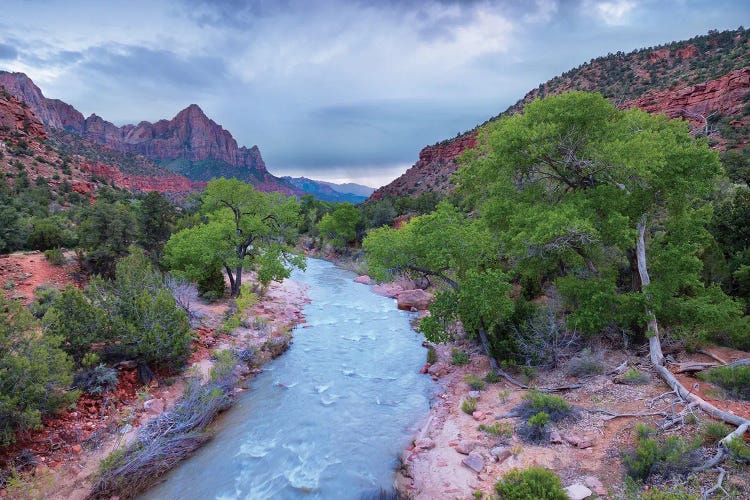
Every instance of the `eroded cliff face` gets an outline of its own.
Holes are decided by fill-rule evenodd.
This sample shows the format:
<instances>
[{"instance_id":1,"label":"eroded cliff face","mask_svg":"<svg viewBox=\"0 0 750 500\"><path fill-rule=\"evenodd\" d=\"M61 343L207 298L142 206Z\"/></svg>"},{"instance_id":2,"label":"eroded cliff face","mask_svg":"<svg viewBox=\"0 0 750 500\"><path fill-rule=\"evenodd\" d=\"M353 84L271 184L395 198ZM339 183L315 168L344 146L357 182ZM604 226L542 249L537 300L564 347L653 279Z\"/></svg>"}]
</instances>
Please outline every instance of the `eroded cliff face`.
<instances>
[{"instance_id":1,"label":"eroded cliff face","mask_svg":"<svg viewBox=\"0 0 750 500\"><path fill-rule=\"evenodd\" d=\"M650 113L664 113L672 118L681 117L689 121L696 127L704 127L710 115L733 116L742 116L745 100L750 93L750 66L730 72L716 79L700 84L684 87L650 92L634 100L628 102L622 107L629 108L636 107ZM729 125L734 126L747 125L750 121L750 117L743 116Z\"/></svg>"},{"instance_id":2,"label":"eroded cliff face","mask_svg":"<svg viewBox=\"0 0 750 500\"><path fill-rule=\"evenodd\" d=\"M46 138L46 134L44 126L29 107L25 106L17 99L9 93L5 92L0 87L0 129L2 129L4 138L10 138L15 136L17 138L23 137Z\"/></svg>"},{"instance_id":3,"label":"eroded cliff face","mask_svg":"<svg viewBox=\"0 0 750 500\"><path fill-rule=\"evenodd\" d=\"M451 176L458 168L456 158L466 150L472 148L476 143L476 131L475 131L435 145L423 148L420 152L418 161L402 175L389 184L378 189L368 199L372 201L388 196L405 196L416 195L430 191L440 193L447 193L452 189Z\"/></svg>"},{"instance_id":4,"label":"eroded cliff face","mask_svg":"<svg viewBox=\"0 0 750 500\"><path fill-rule=\"evenodd\" d=\"M303 194L298 189L268 172L258 147L239 147L231 133L206 116L198 105L192 104L180 112L170 120L160 120L154 123L143 121L136 125L126 125L119 127L95 114L86 118L73 107L59 100L46 98L38 87L23 73L0 72L0 84L16 97L27 104L46 127L65 130L79 137L118 152L139 154L157 163L169 167L177 161L187 176L201 181L218 176L232 176L251 182L257 189L265 191L279 191L289 194ZM170 186L177 188L190 182L182 176L176 175L168 182L162 179L163 175L155 165L153 175L161 180L150 182L148 174L136 176L121 174L130 179L140 179L137 184L147 189L149 185L160 191ZM95 158L90 158L93 165L99 164ZM205 185L203 181L192 185Z\"/></svg>"}]
</instances>

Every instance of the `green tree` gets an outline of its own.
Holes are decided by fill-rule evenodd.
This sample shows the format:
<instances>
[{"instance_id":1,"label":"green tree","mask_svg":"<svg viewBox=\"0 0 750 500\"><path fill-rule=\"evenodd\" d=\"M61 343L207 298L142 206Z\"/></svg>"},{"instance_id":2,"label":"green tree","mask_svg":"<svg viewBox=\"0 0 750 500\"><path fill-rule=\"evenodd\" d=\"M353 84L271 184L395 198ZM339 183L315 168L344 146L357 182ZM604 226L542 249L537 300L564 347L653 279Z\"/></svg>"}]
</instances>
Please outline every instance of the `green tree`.
<instances>
[{"instance_id":1,"label":"green tree","mask_svg":"<svg viewBox=\"0 0 750 500\"><path fill-rule=\"evenodd\" d=\"M79 243L86 250L85 263L92 272L108 277L113 277L115 264L118 259L126 255L129 247L136 237L137 227L135 218L129 206L109 200L115 195L113 191L109 190L104 192L112 194L100 198L91 207L84 211L79 232Z\"/></svg>"},{"instance_id":2,"label":"green tree","mask_svg":"<svg viewBox=\"0 0 750 500\"><path fill-rule=\"evenodd\" d=\"M153 191L146 194L141 201L140 205L137 212L138 226L138 242L147 252L159 251L167 241L174 227L176 218L176 211L174 206L157 191Z\"/></svg>"},{"instance_id":3,"label":"green tree","mask_svg":"<svg viewBox=\"0 0 750 500\"><path fill-rule=\"evenodd\" d=\"M190 279L199 280L222 268L227 272L232 296L240 296L243 269L256 270L267 279L280 280L289 276L291 266L304 267L304 258L294 255L289 245L295 236L299 223L299 203L291 197L287 198L280 193L265 193L257 191L250 185L235 179L213 179L207 186L202 199L202 211L209 222L188 228L174 234L166 244L164 261L169 268L182 273Z\"/></svg>"},{"instance_id":4,"label":"green tree","mask_svg":"<svg viewBox=\"0 0 750 500\"><path fill-rule=\"evenodd\" d=\"M41 335L33 318L20 302L7 300L0 293L0 447L12 443L17 433L38 427L41 423L41 417L54 411L67 401L75 397L75 393L66 393L64 389L72 383L71 371L73 363L60 348L61 338L51 335Z\"/></svg>"},{"instance_id":5,"label":"green tree","mask_svg":"<svg viewBox=\"0 0 750 500\"><path fill-rule=\"evenodd\" d=\"M318 229L320 234L330 239L337 249L345 249L348 244L356 240L357 232L357 228L361 221L361 217L359 212L355 206L349 203L341 203L336 206L332 213L328 213L324 215L318 224Z\"/></svg>"}]
</instances>

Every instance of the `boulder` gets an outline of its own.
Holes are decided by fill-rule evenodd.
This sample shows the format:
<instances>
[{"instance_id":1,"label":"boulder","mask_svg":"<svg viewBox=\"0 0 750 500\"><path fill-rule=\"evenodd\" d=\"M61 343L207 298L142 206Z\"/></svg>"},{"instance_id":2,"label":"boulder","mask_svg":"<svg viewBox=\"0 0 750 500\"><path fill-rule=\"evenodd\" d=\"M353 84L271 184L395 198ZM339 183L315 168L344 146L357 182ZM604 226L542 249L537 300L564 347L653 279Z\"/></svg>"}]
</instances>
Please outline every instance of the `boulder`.
<instances>
[{"instance_id":1,"label":"boulder","mask_svg":"<svg viewBox=\"0 0 750 500\"><path fill-rule=\"evenodd\" d=\"M479 391L470 391L468 394L469 397L472 398L479 400L481 396L481 392Z\"/></svg>"},{"instance_id":2,"label":"boulder","mask_svg":"<svg viewBox=\"0 0 750 500\"><path fill-rule=\"evenodd\" d=\"M550 443L555 444L562 444L563 440L558 430L553 428L550 432Z\"/></svg>"},{"instance_id":3,"label":"boulder","mask_svg":"<svg viewBox=\"0 0 750 500\"><path fill-rule=\"evenodd\" d=\"M584 485L580 483L576 483L565 488L565 491L569 499L574 500L582 500L592 495L592 491Z\"/></svg>"},{"instance_id":4,"label":"boulder","mask_svg":"<svg viewBox=\"0 0 750 500\"><path fill-rule=\"evenodd\" d=\"M498 463L501 463L508 459L511 455L510 450L506 447L499 446L491 449L490 454L494 457L496 457Z\"/></svg>"},{"instance_id":5,"label":"boulder","mask_svg":"<svg viewBox=\"0 0 750 500\"><path fill-rule=\"evenodd\" d=\"M591 489L598 495L603 496L607 495L607 491L602 482L597 478L593 476L588 476L584 478L584 484Z\"/></svg>"},{"instance_id":6,"label":"boulder","mask_svg":"<svg viewBox=\"0 0 750 500\"><path fill-rule=\"evenodd\" d=\"M354 280L355 283L365 284L366 285L370 285L371 283L371 278L367 275L363 275L356 277Z\"/></svg>"},{"instance_id":7,"label":"boulder","mask_svg":"<svg viewBox=\"0 0 750 500\"><path fill-rule=\"evenodd\" d=\"M442 362L437 362L429 367L428 372L431 375L437 377L441 377L445 375L449 372L449 368L447 364Z\"/></svg>"},{"instance_id":8,"label":"boulder","mask_svg":"<svg viewBox=\"0 0 750 500\"><path fill-rule=\"evenodd\" d=\"M414 290L408 290L398 293L397 298L397 307L402 310L408 310L416 309L417 311L426 310L434 298L433 295L420 289L416 289Z\"/></svg>"},{"instance_id":9,"label":"boulder","mask_svg":"<svg viewBox=\"0 0 750 500\"><path fill-rule=\"evenodd\" d=\"M480 473L483 469L485 464L484 460L480 454L473 452L466 457L462 460L462 464L466 466L475 472Z\"/></svg>"},{"instance_id":10,"label":"boulder","mask_svg":"<svg viewBox=\"0 0 750 500\"><path fill-rule=\"evenodd\" d=\"M480 444L475 441L460 441L455 447L456 452L464 455L468 455Z\"/></svg>"},{"instance_id":11,"label":"boulder","mask_svg":"<svg viewBox=\"0 0 750 500\"><path fill-rule=\"evenodd\" d=\"M472 417L477 421L481 421L485 419L485 415L484 412L477 410L472 413Z\"/></svg>"}]
</instances>

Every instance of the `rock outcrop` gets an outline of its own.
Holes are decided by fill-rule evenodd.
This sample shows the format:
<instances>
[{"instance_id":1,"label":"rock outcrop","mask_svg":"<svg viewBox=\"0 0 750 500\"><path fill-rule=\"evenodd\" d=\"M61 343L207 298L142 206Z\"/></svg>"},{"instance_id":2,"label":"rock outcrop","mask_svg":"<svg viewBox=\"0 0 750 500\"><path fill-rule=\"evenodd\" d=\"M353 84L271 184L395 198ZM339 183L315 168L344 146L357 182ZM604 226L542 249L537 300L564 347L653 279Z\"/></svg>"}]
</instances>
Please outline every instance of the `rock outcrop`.
<instances>
[{"instance_id":1,"label":"rock outcrop","mask_svg":"<svg viewBox=\"0 0 750 500\"><path fill-rule=\"evenodd\" d=\"M378 189L370 196L369 201L377 200L387 196L397 196L416 195L428 191L447 193L452 189L451 176L458 167L456 159L465 150L473 147L476 142L476 132L474 131L432 146L427 146L420 151L419 159L414 165L398 178L389 184Z\"/></svg>"},{"instance_id":2,"label":"rock outcrop","mask_svg":"<svg viewBox=\"0 0 750 500\"><path fill-rule=\"evenodd\" d=\"M44 126L31 109L9 93L5 92L0 88L0 128L11 135L15 135L19 137L31 137L46 138L46 134Z\"/></svg>"},{"instance_id":3,"label":"rock outcrop","mask_svg":"<svg viewBox=\"0 0 750 500\"><path fill-rule=\"evenodd\" d=\"M301 190L268 172L258 147L239 147L231 133L206 116L198 105L192 103L170 120L160 120L154 123L143 121L136 125L129 124L119 127L94 114L86 118L72 106L59 100L46 98L32 80L22 73L0 72L0 85L20 100L26 103L46 127L65 130L80 137L115 151L139 154L165 167L175 169L189 178L198 181L206 181L219 176L234 177L250 182L258 189L264 191L279 191L289 194L304 194Z\"/></svg>"}]
</instances>

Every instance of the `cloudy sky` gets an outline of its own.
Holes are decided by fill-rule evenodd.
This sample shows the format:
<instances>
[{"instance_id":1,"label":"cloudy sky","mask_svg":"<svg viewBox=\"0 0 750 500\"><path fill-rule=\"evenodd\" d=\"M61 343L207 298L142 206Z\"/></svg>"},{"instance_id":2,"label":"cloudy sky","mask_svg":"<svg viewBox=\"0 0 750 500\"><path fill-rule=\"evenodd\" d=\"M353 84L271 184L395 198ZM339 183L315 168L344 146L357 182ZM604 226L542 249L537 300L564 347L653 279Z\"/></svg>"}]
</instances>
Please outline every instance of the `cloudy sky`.
<instances>
[{"instance_id":1,"label":"cloudy sky","mask_svg":"<svg viewBox=\"0 0 750 500\"><path fill-rule=\"evenodd\" d=\"M689 38L712 29L724 30L750 25L750 2L744 0L300 0L3 0L0 18L0 69L27 72L48 97L61 98L87 115L95 113L118 125L170 117L191 103L198 103L210 117L230 131L241 145L258 145L272 174L299 175L329 180L350 180L379 185L395 177L417 160L419 149L468 129L507 108L539 83L600 55Z\"/></svg>"}]
</instances>

